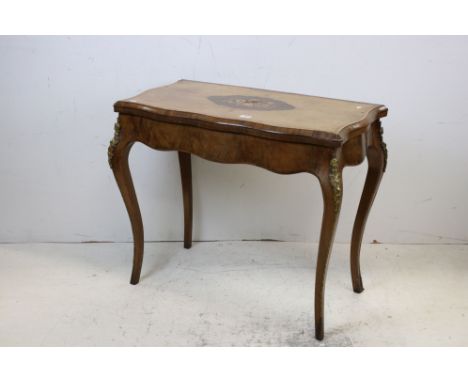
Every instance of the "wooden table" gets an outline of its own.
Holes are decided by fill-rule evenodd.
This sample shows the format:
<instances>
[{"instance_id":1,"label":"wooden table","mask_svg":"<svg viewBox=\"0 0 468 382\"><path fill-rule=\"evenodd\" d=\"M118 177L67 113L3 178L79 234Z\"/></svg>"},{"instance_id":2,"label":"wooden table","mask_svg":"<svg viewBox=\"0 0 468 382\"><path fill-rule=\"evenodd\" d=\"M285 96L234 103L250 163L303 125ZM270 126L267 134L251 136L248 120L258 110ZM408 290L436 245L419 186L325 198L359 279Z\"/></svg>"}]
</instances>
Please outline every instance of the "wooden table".
<instances>
[{"instance_id":1,"label":"wooden table","mask_svg":"<svg viewBox=\"0 0 468 382\"><path fill-rule=\"evenodd\" d=\"M324 337L324 291L326 272L340 210L343 193L342 171L345 166L359 165L367 156L368 171L353 230L351 246L351 270L353 289L357 294L363 291L359 261L361 242L366 221L386 165L387 151L383 141L380 118L387 115L386 106L248 88L182 80L171 85L149 90L135 97L115 103L114 108L119 114L114 136L108 150L108 159L126 206L130 218L134 241L134 254L131 284L138 284L142 265L144 241L142 220L128 164L129 151L135 142L140 142L154 149L178 151L182 183L184 212L184 248L190 248L192 243L192 187L191 154L219 163L245 163L255 165L280 174L307 172L317 176L322 190L324 205L316 271L315 296L315 337L320 340Z\"/></svg>"}]
</instances>

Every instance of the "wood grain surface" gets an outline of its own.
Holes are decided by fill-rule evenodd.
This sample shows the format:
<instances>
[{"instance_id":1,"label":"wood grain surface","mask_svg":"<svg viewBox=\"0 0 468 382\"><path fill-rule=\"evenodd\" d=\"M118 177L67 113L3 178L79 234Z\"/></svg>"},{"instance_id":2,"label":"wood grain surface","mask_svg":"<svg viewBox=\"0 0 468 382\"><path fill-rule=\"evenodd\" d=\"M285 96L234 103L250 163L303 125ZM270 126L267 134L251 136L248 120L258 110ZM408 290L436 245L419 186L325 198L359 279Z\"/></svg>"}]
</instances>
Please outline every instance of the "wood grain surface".
<instances>
[{"instance_id":1,"label":"wood grain surface","mask_svg":"<svg viewBox=\"0 0 468 382\"><path fill-rule=\"evenodd\" d=\"M383 105L341 100L266 90L185 80L181 80L170 85L148 90L137 96L117 102L114 106L116 112L144 117L162 121L192 125L213 129L257 136L286 141L310 143L333 147L341 146L349 138L359 134L370 124L387 113L387 108Z\"/></svg>"}]
</instances>

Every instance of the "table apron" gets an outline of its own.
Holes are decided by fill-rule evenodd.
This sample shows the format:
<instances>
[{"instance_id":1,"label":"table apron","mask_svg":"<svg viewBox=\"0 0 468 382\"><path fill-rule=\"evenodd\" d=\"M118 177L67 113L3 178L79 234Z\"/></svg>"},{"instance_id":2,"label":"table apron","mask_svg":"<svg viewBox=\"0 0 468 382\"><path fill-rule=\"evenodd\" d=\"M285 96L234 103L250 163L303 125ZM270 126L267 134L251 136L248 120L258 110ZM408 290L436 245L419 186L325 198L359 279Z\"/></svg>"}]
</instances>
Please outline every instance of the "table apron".
<instances>
[{"instance_id":1,"label":"table apron","mask_svg":"<svg viewBox=\"0 0 468 382\"><path fill-rule=\"evenodd\" d=\"M223 163L249 164L258 166L279 174L289 174L305 172L317 175L325 163L329 163L331 159L340 155L341 149L298 143L284 142L246 135L226 132L221 132L198 127L161 122L135 116L119 114L120 138L123 142L140 142L154 149L163 150L173 150L193 154L211 161Z\"/></svg>"}]
</instances>

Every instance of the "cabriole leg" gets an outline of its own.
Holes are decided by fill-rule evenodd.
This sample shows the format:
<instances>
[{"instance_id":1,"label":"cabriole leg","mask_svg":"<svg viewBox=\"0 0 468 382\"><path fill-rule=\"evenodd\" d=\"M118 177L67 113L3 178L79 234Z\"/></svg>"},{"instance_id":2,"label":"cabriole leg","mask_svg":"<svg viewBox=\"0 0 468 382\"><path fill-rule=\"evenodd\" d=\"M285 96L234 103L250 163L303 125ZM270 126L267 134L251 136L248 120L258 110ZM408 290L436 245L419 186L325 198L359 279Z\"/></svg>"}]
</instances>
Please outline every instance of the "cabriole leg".
<instances>
[{"instance_id":1,"label":"cabriole leg","mask_svg":"<svg viewBox=\"0 0 468 382\"><path fill-rule=\"evenodd\" d=\"M324 293L327 269L334 238L337 223L339 216L341 205L343 189L342 182L342 169L337 159L331 160L328 170L318 176L322 191L324 205L319 247L317 261L315 291L315 335L318 340L322 340L324 336Z\"/></svg>"},{"instance_id":2,"label":"cabriole leg","mask_svg":"<svg viewBox=\"0 0 468 382\"><path fill-rule=\"evenodd\" d=\"M130 283L134 285L138 284L140 277L143 259L144 241L143 225L140 211L129 167L128 159L130 150L134 142L121 138L121 129L119 123L116 123L114 137L110 144L108 151L108 155L109 163L113 171L117 183L125 204L130 220L132 229L134 244L133 268Z\"/></svg>"},{"instance_id":3,"label":"cabriole leg","mask_svg":"<svg viewBox=\"0 0 468 382\"><path fill-rule=\"evenodd\" d=\"M360 252L362 240L366 222L375 197L377 193L380 182L386 167L387 157L387 149L382 137L382 129L379 121L371 126L370 141L367 150L368 170L363 191L354 224L352 235L350 260L353 289L355 293L360 293L364 290L362 280L360 269Z\"/></svg>"}]
</instances>

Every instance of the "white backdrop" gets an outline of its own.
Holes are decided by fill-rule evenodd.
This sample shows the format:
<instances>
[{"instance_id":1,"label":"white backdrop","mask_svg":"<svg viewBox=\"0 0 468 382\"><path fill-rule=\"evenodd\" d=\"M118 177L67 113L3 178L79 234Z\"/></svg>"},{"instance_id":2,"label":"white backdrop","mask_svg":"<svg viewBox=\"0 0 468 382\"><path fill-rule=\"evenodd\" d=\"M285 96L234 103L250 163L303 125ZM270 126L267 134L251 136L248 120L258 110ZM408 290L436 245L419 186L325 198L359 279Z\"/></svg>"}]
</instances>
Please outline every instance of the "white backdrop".
<instances>
[{"instance_id":1,"label":"white backdrop","mask_svg":"<svg viewBox=\"0 0 468 382\"><path fill-rule=\"evenodd\" d=\"M398 243L468 243L468 237L468 107L468 37L0 37L0 106L1 110L0 169L0 242L61 241L131 241L129 220L107 161L107 148L116 117L111 106L116 100L132 96L148 88L167 84L182 78L270 89L387 104L390 114L383 122L389 153L388 167L368 223L365 240ZM322 210L322 202L318 182L311 174L279 175L248 165L220 165L194 157L194 240L271 239L317 242ZM131 166L143 216L146 240L182 240L183 217L177 153L153 151L137 143L131 153ZM366 171L365 164L345 170L343 207L336 240L348 243Z\"/></svg>"}]
</instances>

